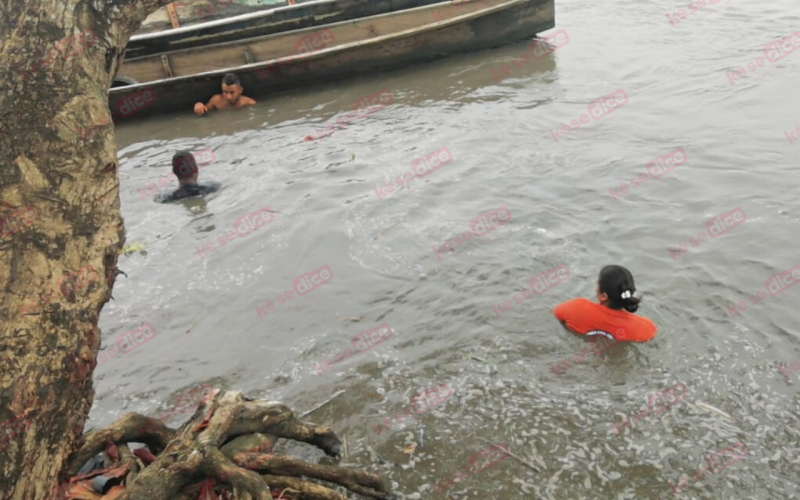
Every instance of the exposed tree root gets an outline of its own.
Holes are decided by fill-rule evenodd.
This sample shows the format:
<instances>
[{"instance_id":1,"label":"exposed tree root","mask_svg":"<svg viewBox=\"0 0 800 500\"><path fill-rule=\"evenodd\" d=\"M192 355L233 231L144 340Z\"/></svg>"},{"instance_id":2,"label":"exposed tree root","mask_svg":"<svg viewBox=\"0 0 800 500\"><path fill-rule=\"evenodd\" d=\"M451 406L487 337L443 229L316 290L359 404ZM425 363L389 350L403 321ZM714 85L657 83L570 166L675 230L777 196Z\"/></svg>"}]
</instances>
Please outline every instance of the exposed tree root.
<instances>
[{"instance_id":1,"label":"exposed tree root","mask_svg":"<svg viewBox=\"0 0 800 500\"><path fill-rule=\"evenodd\" d=\"M291 457L257 454L247 454L246 460L248 467L262 473L296 476L301 475L334 483L343 486L356 493L378 499L387 499L391 496L383 493L381 479L376 475L361 471L344 469L340 467L323 465L314 465Z\"/></svg>"},{"instance_id":2,"label":"exposed tree root","mask_svg":"<svg viewBox=\"0 0 800 500\"><path fill-rule=\"evenodd\" d=\"M133 482L138 475L143 465L139 459L134 456L130 449L126 446L119 446L120 457L121 463L130 467L130 472L127 473L127 482Z\"/></svg>"},{"instance_id":3,"label":"exposed tree root","mask_svg":"<svg viewBox=\"0 0 800 500\"><path fill-rule=\"evenodd\" d=\"M271 500L282 492L291 500L347 500L345 496L331 489L299 478L304 477L326 481L344 487L357 494L381 500L393 499L378 476L367 472L326 465L315 465L287 456L275 456L270 452L277 438L291 439L312 444L331 456L338 456L342 448L341 442L332 429L298 420L287 406L278 402L254 401L247 399L239 392L215 391L209 401L201 404L193 416L177 430L169 429L157 420L137 414L129 414L107 428L87 433L83 446L71 457L69 472L73 476L87 460L106 448L107 440L120 447L119 461L131 467L124 492L117 500L196 500L201 491L230 491L235 500ZM157 456L154 462L146 466L123 445L129 442L144 442Z\"/></svg>"},{"instance_id":4,"label":"exposed tree root","mask_svg":"<svg viewBox=\"0 0 800 500\"><path fill-rule=\"evenodd\" d=\"M296 491L301 493L291 496L298 500L346 500L346 497L334 491L314 483L301 480L295 477L285 476L276 476L268 475L264 478L272 487L282 491L287 489Z\"/></svg>"},{"instance_id":5,"label":"exposed tree root","mask_svg":"<svg viewBox=\"0 0 800 500\"><path fill-rule=\"evenodd\" d=\"M70 477L76 475L83 464L97 454L105 449L107 440L116 443L139 442L146 444L154 454L159 454L167 445L176 431L168 428L158 420L135 413L129 413L115 423L103 429L91 431L84 436L81 448L70 456L67 472Z\"/></svg>"}]
</instances>

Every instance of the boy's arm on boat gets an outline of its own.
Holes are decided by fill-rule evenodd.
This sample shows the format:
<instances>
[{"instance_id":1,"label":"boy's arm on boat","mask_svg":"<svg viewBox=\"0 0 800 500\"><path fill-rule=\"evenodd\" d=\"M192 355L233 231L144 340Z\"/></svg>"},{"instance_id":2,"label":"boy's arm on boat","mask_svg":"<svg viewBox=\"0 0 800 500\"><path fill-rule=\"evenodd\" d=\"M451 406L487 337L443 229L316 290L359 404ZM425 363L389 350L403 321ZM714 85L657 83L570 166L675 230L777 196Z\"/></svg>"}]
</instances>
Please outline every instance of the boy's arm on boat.
<instances>
[{"instance_id":1,"label":"boy's arm on boat","mask_svg":"<svg viewBox=\"0 0 800 500\"><path fill-rule=\"evenodd\" d=\"M217 94L213 96L212 97L205 106L206 106L207 110L210 111L214 109L220 109L220 106L218 104L220 100L224 100L224 98L221 94Z\"/></svg>"}]
</instances>

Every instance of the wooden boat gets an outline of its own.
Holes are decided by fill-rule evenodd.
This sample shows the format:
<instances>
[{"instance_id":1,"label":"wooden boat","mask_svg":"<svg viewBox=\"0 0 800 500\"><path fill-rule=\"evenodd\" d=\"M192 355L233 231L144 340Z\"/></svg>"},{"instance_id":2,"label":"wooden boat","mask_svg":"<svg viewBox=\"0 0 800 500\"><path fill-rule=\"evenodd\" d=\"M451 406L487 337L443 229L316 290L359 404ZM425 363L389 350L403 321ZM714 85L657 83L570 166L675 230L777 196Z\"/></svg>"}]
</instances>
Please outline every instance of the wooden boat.
<instances>
[{"instance_id":1,"label":"wooden boat","mask_svg":"<svg viewBox=\"0 0 800 500\"><path fill-rule=\"evenodd\" d=\"M402 10L441 2L441 0L318 0L295 5L276 7L266 10L230 17L224 19L168 30L132 36L126 47L125 59L130 59L179 50L212 45L237 40L296 30Z\"/></svg>"},{"instance_id":2,"label":"wooden boat","mask_svg":"<svg viewBox=\"0 0 800 500\"><path fill-rule=\"evenodd\" d=\"M248 95L256 97L270 90L292 88L302 85L326 82L360 73L382 71L411 63L437 59L449 54L479 50L529 38L555 26L554 0L453 0L374 16L219 44L207 47L188 49L126 60L120 70L120 75L136 84L110 89L109 102L114 118L136 118L155 113L175 111L191 112L194 103L207 100L220 90L221 77L226 73L233 72L239 76Z\"/></svg>"}]
</instances>

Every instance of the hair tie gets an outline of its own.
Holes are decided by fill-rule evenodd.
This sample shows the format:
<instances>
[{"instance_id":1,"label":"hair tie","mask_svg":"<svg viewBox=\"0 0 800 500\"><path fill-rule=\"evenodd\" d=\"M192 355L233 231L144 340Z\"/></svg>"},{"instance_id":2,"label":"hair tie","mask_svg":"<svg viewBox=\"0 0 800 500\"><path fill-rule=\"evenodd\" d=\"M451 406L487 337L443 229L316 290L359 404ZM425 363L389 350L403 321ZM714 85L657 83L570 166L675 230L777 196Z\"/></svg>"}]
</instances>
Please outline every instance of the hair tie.
<instances>
[{"instance_id":1,"label":"hair tie","mask_svg":"<svg viewBox=\"0 0 800 500\"><path fill-rule=\"evenodd\" d=\"M632 295L632 293L629 289L628 291L624 291L621 295L621 298L624 299L630 298Z\"/></svg>"}]
</instances>

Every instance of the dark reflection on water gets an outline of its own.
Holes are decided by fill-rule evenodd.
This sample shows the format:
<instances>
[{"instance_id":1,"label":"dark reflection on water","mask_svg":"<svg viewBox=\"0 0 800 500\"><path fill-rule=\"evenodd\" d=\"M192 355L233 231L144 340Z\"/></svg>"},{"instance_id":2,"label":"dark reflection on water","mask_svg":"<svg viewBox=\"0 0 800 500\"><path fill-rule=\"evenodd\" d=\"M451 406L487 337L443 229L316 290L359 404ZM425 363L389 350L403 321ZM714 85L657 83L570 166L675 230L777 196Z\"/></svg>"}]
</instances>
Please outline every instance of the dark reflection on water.
<instances>
[{"instance_id":1,"label":"dark reflection on water","mask_svg":"<svg viewBox=\"0 0 800 500\"><path fill-rule=\"evenodd\" d=\"M635 499L673 497L672 485L697 473L710 454L741 442L748 454L719 473L706 476L678 493L685 498L796 498L799 473L798 373L781 374L780 367L797 359L797 288L750 303L768 277L797 265L797 147L783 133L797 127L799 54L793 53L732 85L725 74L759 56L766 44L797 31L800 9L787 0L766 5L725 1L703 7L673 26L666 15L687 6L666 1L594 3L558 1L558 24L570 37L554 54L521 66L497 83L492 72L527 52L528 42L340 83L275 93L251 109L199 119L188 113L118 127L122 206L129 243L141 243L147 253L120 257L121 276L101 320L105 343L149 321L157 332L152 340L97 367L98 392L92 425L103 425L125 410L156 414L180 393L207 382L287 403L301 413L343 388L346 392L309 418L332 426L348 440L347 464L372 464L412 498L442 497L430 487L466 468L475 454L497 442L543 471L537 474L510 456L449 486L451 498ZM597 271L610 262L631 268L644 299L639 312L659 324L659 334L650 344L616 345L557 376L549 366L580 352L587 344L557 325L551 307L575 296L593 297ZM136 191L169 171L172 154L179 149L198 151L208 147L214 152L214 162L201 170L201 180L219 180L225 188L206 200L159 206ZM393 103L316 141L302 138L353 109L353 103L386 87L392 91ZM392 338L317 375L313 365L349 347L353 336L386 322L393 330ZM430 411L403 419L378 436L372 426L407 409L414 394L443 383L453 395ZM530 277L564 264L570 278L498 315L491 308L529 286ZM255 307L292 289L293 279L327 264L334 277L311 293L291 299L260 316ZM509 209L511 221L444 254L433 249L470 229L474 218L501 207ZM609 191L647 171L648 162L681 147L687 163L618 197ZM611 426L646 407L649 396L683 383L688 395L658 415L649 415L615 435ZM622 89L629 101L601 119L593 119L555 141L551 132L586 113L590 102ZM236 237L201 258L197 249L231 230L238 219L267 205L275 218L247 236ZM706 229L706 221L741 206L747 221L678 255L668 251ZM374 190L412 170L412 161L446 147L454 160L423 177L413 177L380 199ZM312 459L318 452L294 445L288 450ZM743 299L748 307L732 316L729 309Z\"/></svg>"}]
</instances>

